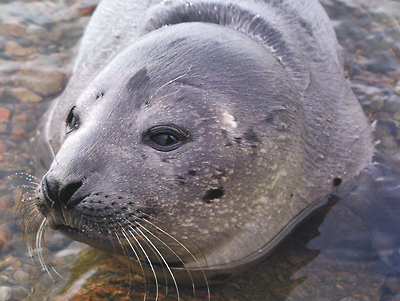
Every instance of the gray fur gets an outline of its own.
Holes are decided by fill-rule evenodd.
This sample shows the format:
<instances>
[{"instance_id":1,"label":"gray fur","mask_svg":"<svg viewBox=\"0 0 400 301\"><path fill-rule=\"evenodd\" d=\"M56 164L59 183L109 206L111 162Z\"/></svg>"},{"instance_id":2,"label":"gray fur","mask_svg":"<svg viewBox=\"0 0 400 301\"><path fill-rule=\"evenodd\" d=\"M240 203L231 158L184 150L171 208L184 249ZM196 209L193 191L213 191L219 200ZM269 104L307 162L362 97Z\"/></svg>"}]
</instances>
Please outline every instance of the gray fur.
<instances>
[{"instance_id":1,"label":"gray fur","mask_svg":"<svg viewBox=\"0 0 400 301\"><path fill-rule=\"evenodd\" d=\"M163 233L156 234L179 255L180 260L156 240L152 239L169 262L184 262L185 268L177 266L176 270L205 270L208 277L239 272L269 253L310 211L323 204L321 200L341 183L353 178L371 159L373 147L370 127L357 100L346 83L333 28L318 1L211 0L207 1L130 1L103 0L94 14L81 43L69 84L49 113L43 136L57 154L44 180L43 190L37 193L47 207L42 211L51 226L76 239L99 248L108 247L109 251L124 254L117 242L107 233L127 222L147 224L141 218L146 217L185 244L197 261L175 241ZM165 128L177 130L180 141L173 150L158 149L149 137ZM74 107L78 126L67 134L65 121L72 118L70 111ZM149 257L154 257L154 252L148 250Z\"/></svg>"}]
</instances>

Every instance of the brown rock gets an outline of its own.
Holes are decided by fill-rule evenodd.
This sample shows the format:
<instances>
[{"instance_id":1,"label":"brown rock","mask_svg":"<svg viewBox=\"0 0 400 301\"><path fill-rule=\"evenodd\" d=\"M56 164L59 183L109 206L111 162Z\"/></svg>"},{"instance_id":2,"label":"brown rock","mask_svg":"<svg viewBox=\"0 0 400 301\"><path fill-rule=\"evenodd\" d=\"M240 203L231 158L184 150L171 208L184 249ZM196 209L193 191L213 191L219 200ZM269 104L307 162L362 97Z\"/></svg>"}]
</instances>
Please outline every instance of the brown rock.
<instances>
[{"instance_id":1,"label":"brown rock","mask_svg":"<svg viewBox=\"0 0 400 301\"><path fill-rule=\"evenodd\" d=\"M3 120L8 119L10 115L10 110L9 110L5 108L1 108L0 106L0 121Z\"/></svg>"},{"instance_id":2,"label":"brown rock","mask_svg":"<svg viewBox=\"0 0 400 301\"><path fill-rule=\"evenodd\" d=\"M22 136L25 136L26 132L23 128L19 127L15 127L17 128L13 129L13 136L9 139L12 140L16 140L14 139L18 138Z\"/></svg>"},{"instance_id":3,"label":"brown rock","mask_svg":"<svg viewBox=\"0 0 400 301\"><path fill-rule=\"evenodd\" d=\"M9 20L11 21L6 21L1 24L0 33L0 34L13 36L16 37L26 37L26 30L25 32L26 27L22 24L21 24L16 20Z\"/></svg>"},{"instance_id":4,"label":"brown rock","mask_svg":"<svg viewBox=\"0 0 400 301\"><path fill-rule=\"evenodd\" d=\"M42 66L40 67L23 69L12 76L12 79L15 86L20 85L42 96L47 96L55 94L62 91L65 86L66 80L66 72L62 69L49 66Z\"/></svg>"},{"instance_id":5,"label":"brown rock","mask_svg":"<svg viewBox=\"0 0 400 301\"><path fill-rule=\"evenodd\" d=\"M14 274L13 277L16 282L20 284L21 283L23 283L29 280L29 274L26 272L21 270L17 270Z\"/></svg>"},{"instance_id":6,"label":"brown rock","mask_svg":"<svg viewBox=\"0 0 400 301\"><path fill-rule=\"evenodd\" d=\"M47 45L48 41L48 39L52 37L51 36L48 31L44 28L38 25L34 24L30 24L26 29L26 34L28 37L28 39L36 45Z\"/></svg>"},{"instance_id":7,"label":"brown rock","mask_svg":"<svg viewBox=\"0 0 400 301\"><path fill-rule=\"evenodd\" d=\"M14 97L23 102L27 102L34 103L42 101L43 99L42 97L28 89L23 87L18 87L10 89L10 94Z\"/></svg>"},{"instance_id":8,"label":"brown rock","mask_svg":"<svg viewBox=\"0 0 400 301\"><path fill-rule=\"evenodd\" d=\"M5 45L5 54L10 57L15 56L22 56L20 57L27 56L33 54L36 50L36 48L34 47L25 47L27 48L20 46L17 42L13 41L8 41Z\"/></svg>"},{"instance_id":9,"label":"brown rock","mask_svg":"<svg viewBox=\"0 0 400 301\"><path fill-rule=\"evenodd\" d=\"M72 7L72 8L77 14L82 15L88 15L92 14L99 2L99 0L80 0L76 1Z\"/></svg>"},{"instance_id":10,"label":"brown rock","mask_svg":"<svg viewBox=\"0 0 400 301\"><path fill-rule=\"evenodd\" d=\"M13 124L17 124L26 123L28 121L32 121L32 117L30 113L29 115L29 112L23 112L23 113L16 115L11 119L11 121Z\"/></svg>"}]
</instances>

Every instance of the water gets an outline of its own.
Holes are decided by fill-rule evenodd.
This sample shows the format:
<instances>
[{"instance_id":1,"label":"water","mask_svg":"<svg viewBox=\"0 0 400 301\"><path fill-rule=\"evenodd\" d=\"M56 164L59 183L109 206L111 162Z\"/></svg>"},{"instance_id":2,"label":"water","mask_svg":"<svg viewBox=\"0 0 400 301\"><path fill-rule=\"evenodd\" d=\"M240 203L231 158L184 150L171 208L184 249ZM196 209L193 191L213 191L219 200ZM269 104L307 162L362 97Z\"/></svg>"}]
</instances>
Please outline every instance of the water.
<instances>
[{"instance_id":1,"label":"water","mask_svg":"<svg viewBox=\"0 0 400 301\"><path fill-rule=\"evenodd\" d=\"M400 56L400 2L363 0L321 0L333 22L340 42L344 49L350 83L370 121L374 122L377 147L376 164L368 169L355 181L338 192L339 198L332 198L332 206L315 214L280 245L278 249L263 263L225 284L211 288L212 300L400 300L400 294L400 214L400 148L400 72L398 68ZM0 1L0 145L0 300L142 300L145 290L143 279L110 256L73 242L54 231L47 231L46 240L49 258L60 276L50 269L51 278L36 261L32 261L19 227L15 222L15 211L23 187L11 191L7 176L20 172L32 175L34 163L28 140L34 135L41 116L51 100L57 96L65 85L75 46L84 29L96 1ZM159 300L176 300L176 290L161 288ZM193 300L192 290L181 288L181 300ZM207 291L201 288L196 291L196 300L207 300ZM148 300L154 299L155 286L150 283L146 287L149 292Z\"/></svg>"}]
</instances>

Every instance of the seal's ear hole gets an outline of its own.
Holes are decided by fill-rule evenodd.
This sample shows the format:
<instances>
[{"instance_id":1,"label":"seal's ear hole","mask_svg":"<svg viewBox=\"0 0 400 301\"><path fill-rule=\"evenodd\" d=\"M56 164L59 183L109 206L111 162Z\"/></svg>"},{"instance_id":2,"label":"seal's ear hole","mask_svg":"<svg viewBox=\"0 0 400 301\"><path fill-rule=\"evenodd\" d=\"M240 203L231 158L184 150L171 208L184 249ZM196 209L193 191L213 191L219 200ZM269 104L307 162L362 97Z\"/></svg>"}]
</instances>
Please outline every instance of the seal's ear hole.
<instances>
[{"instance_id":1,"label":"seal's ear hole","mask_svg":"<svg viewBox=\"0 0 400 301\"><path fill-rule=\"evenodd\" d=\"M151 129L145 134L143 138L144 142L153 148L160 151L166 152L174 150L182 145L188 138L188 134L182 130L177 128L173 126L158 126Z\"/></svg>"},{"instance_id":2,"label":"seal's ear hole","mask_svg":"<svg viewBox=\"0 0 400 301\"><path fill-rule=\"evenodd\" d=\"M77 129L79 125L79 121L77 113L76 115L75 105L70 111L67 117L66 122L66 134L68 134L74 130Z\"/></svg>"}]
</instances>

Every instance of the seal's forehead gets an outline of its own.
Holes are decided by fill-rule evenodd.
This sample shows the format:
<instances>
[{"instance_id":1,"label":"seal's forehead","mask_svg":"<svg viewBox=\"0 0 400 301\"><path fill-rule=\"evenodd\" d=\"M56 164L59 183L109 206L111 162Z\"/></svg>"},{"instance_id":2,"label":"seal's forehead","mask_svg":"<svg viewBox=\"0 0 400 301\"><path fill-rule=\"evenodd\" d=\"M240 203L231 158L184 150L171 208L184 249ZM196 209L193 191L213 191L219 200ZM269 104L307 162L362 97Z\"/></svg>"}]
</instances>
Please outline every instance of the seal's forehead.
<instances>
[{"instance_id":1,"label":"seal's forehead","mask_svg":"<svg viewBox=\"0 0 400 301\"><path fill-rule=\"evenodd\" d=\"M171 80L187 71L189 68L197 70L201 69L203 75L217 72L228 77L237 77L247 70L271 70L282 67L279 61L260 44L244 34L237 31L213 24L205 24L199 23L193 24L188 23L174 25L158 29L144 35L136 42L129 46L112 60L104 70L113 77L108 80L115 83L118 78L125 79L124 85L141 69L145 67L153 80L159 79L165 82ZM211 75L210 81L215 81L215 76Z\"/></svg>"},{"instance_id":2,"label":"seal's forehead","mask_svg":"<svg viewBox=\"0 0 400 301\"><path fill-rule=\"evenodd\" d=\"M279 100L280 97L292 98L292 84L280 62L261 45L242 33L213 24L178 24L152 31L118 55L101 71L92 84L93 95L106 95L95 102L104 101L121 112L129 107L130 112L138 111L151 105L184 99L185 105L191 104L197 107L196 103L208 100L218 102L221 96L225 96L224 103L238 103L258 99L257 104L261 101L260 97Z\"/></svg>"}]
</instances>

